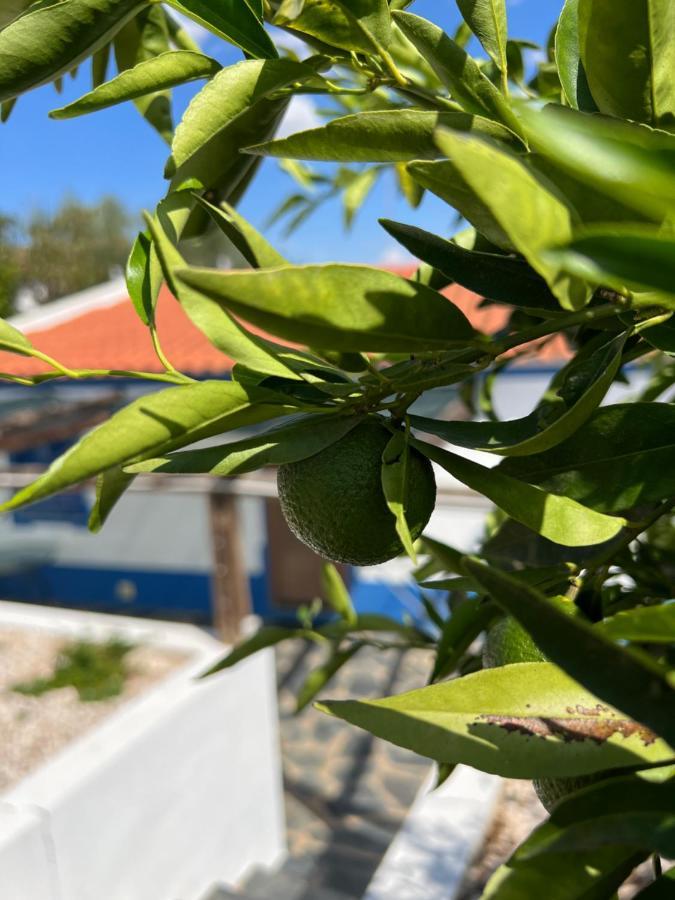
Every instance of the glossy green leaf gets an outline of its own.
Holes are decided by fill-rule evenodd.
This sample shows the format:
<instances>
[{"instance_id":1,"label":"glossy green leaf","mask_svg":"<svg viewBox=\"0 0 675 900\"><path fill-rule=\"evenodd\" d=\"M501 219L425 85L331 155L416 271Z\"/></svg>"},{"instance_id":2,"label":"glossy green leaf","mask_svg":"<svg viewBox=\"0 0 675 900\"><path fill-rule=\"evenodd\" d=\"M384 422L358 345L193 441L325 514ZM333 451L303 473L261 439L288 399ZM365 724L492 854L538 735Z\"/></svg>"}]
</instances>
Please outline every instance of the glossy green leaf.
<instances>
[{"instance_id":1,"label":"glossy green leaf","mask_svg":"<svg viewBox=\"0 0 675 900\"><path fill-rule=\"evenodd\" d=\"M453 281L481 296L500 302L512 304L525 309L545 310L547 314L561 313L560 306L543 278L522 259L495 253L466 249L453 242L413 226L381 218L380 223L386 231L416 257L444 273Z\"/></svg>"},{"instance_id":2,"label":"glossy green leaf","mask_svg":"<svg viewBox=\"0 0 675 900\"><path fill-rule=\"evenodd\" d=\"M295 82L306 81L317 76L309 66L290 60L247 60L221 70L193 99L176 130L165 174L172 179L171 188L192 187L216 188L230 182L233 172L239 173L242 165L251 166L255 159L238 155L241 148L270 137L286 108L288 100L270 99L270 95Z\"/></svg>"},{"instance_id":3,"label":"glossy green leaf","mask_svg":"<svg viewBox=\"0 0 675 900\"><path fill-rule=\"evenodd\" d=\"M527 778L575 776L613 768L638 766L671 758L672 749L646 729L641 730L622 714L604 704L551 663L521 663L487 670L384 699L357 701L325 701L319 708L388 741L440 762L462 763L506 777Z\"/></svg>"},{"instance_id":4,"label":"glossy green leaf","mask_svg":"<svg viewBox=\"0 0 675 900\"><path fill-rule=\"evenodd\" d=\"M219 206L215 206L202 197L196 197L197 201L208 211L211 217L218 227L228 238L251 266L255 268L278 267L289 263L232 205L222 202Z\"/></svg>"},{"instance_id":5,"label":"glossy green leaf","mask_svg":"<svg viewBox=\"0 0 675 900\"><path fill-rule=\"evenodd\" d=\"M58 78L109 42L125 23L138 14L147 4L147 0L64 0L58 4L38 7L15 20L0 32L0 101L4 101Z\"/></svg>"},{"instance_id":6,"label":"glossy green leaf","mask_svg":"<svg viewBox=\"0 0 675 900\"><path fill-rule=\"evenodd\" d=\"M156 305L163 281L162 269L155 249L148 232L140 232L136 237L129 256L126 269L126 285L134 307L142 322L146 325L154 324Z\"/></svg>"},{"instance_id":7,"label":"glossy green leaf","mask_svg":"<svg viewBox=\"0 0 675 900\"><path fill-rule=\"evenodd\" d=\"M625 334L610 340L591 353L582 351L555 376L541 401L532 413L520 419L508 421L445 421L412 415L410 419L413 428L435 435L452 444L508 456L527 456L545 451L559 444L578 430L603 400L618 371L626 338Z\"/></svg>"},{"instance_id":8,"label":"glossy green leaf","mask_svg":"<svg viewBox=\"0 0 675 900\"><path fill-rule=\"evenodd\" d=\"M554 244L563 244L571 239L576 217L575 211L559 198L557 194L539 180L515 157L481 141L440 130L437 137L438 143L473 191L491 212L513 245L545 280L563 307L567 309L579 309L589 300L590 292L583 283L562 273L559 267L545 259L542 254L543 249ZM459 211L480 230L480 220L472 221L471 210L458 207ZM414 166L439 165L432 163L421 163Z\"/></svg>"},{"instance_id":9,"label":"glossy green leaf","mask_svg":"<svg viewBox=\"0 0 675 900\"><path fill-rule=\"evenodd\" d=\"M139 63L132 68L122 72L116 77L75 101L64 107L52 111L49 116L56 119L64 119L86 114L129 100L198 79L210 78L222 68L218 62L204 55L188 51L166 51L155 57Z\"/></svg>"},{"instance_id":10,"label":"glossy green leaf","mask_svg":"<svg viewBox=\"0 0 675 900\"><path fill-rule=\"evenodd\" d=\"M279 427L245 439L227 444L171 454L165 457L146 459L125 468L130 473L155 472L190 474L209 474L222 477L238 475L261 468L266 465L278 465L306 459L336 442L358 423L358 419L332 415L319 415L308 418L301 418L291 424L283 424Z\"/></svg>"},{"instance_id":11,"label":"glossy green leaf","mask_svg":"<svg viewBox=\"0 0 675 900\"><path fill-rule=\"evenodd\" d=\"M627 510L638 505L658 501L675 494L675 409L671 404L638 402L600 407L575 435L545 453L520 459L511 458L501 463L500 471L557 493L561 493L601 511L610 513Z\"/></svg>"},{"instance_id":12,"label":"glossy green leaf","mask_svg":"<svg viewBox=\"0 0 675 900\"><path fill-rule=\"evenodd\" d=\"M558 72L566 100L572 108L590 111L596 110L596 105L591 95L586 74L580 55L579 29L578 16L579 0L566 0L561 12L556 31L555 40L555 55Z\"/></svg>"},{"instance_id":13,"label":"glossy green leaf","mask_svg":"<svg viewBox=\"0 0 675 900\"><path fill-rule=\"evenodd\" d=\"M569 547L586 546L605 542L615 536L626 523L624 519L600 514L564 496L548 493L530 485L524 490L526 482L519 482L499 470L489 469L458 455L412 438L411 445L435 462L464 484L487 497L511 517L551 541Z\"/></svg>"},{"instance_id":14,"label":"glossy green leaf","mask_svg":"<svg viewBox=\"0 0 675 900\"><path fill-rule=\"evenodd\" d=\"M351 660L354 656L365 644L359 642L355 642L348 647L342 650L334 648L324 663L312 670L308 675L297 694L296 712L300 712L314 700L317 695L321 692L340 669Z\"/></svg>"},{"instance_id":15,"label":"glossy green leaf","mask_svg":"<svg viewBox=\"0 0 675 900\"><path fill-rule=\"evenodd\" d=\"M675 644L675 603L670 602L662 605L638 607L620 612L597 623L595 627L607 636L615 640L627 640L640 643Z\"/></svg>"},{"instance_id":16,"label":"glossy green leaf","mask_svg":"<svg viewBox=\"0 0 675 900\"><path fill-rule=\"evenodd\" d=\"M405 432L399 431L393 434L383 452L382 457L381 480L383 493L388 507L395 519L396 525L396 531L409 558L417 565L417 559L412 539L405 515L407 503L407 477L409 453L407 438Z\"/></svg>"},{"instance_id":17,"label":"glossy green leaf","mask_svg":"<svg viewBox=\"0 0 675 900\"><path fill-rule=\"evenodd\" d=\"M434 159L440 155L434 139L434 131L441 126L455 131L473 133L509 143L514 143L514 136L509 130L485 117L461 112L442 112L414 109L371 110L334 119L323 126L248 148L248 152L283 158L348 162L394 162L418 159Z\"/></svg>"},{"instance_id":18,"label":"glossy green leaf","mask_svg":"<svg viewBox=\"0 0 675 900\"><path fill-rule=\"evenodd\" d=\"M391 20L387 0L305 0L301 3L283 1L274 19L274 23L315 38L332 47L336 47L344 50L369 54L377 51L378 45L385 48L389 45L391 38Z\"/></svg>"},{"instance_id":19,"label":"glossy green leaf","mask_svg":"<svg viewBox=\"0 0 675 900\"><path fill-rule=\"evenodd\" d=\"M569 854L560 854L553 857L523 861L510 860L498 868L487 884L481 900L528 900L535 897L545 897L549 900L606 900L615 896L615 892L645 855L630 848L616 847L603 850Z\"/></svg>"},{"instance_id":20,"label":"glossy green leaf","mask_svg":"<svg viewBox=\"0 0 675 900\"><path fill-rule=\"evenodd\" d=\"M652 327L646 328L641 332L644 339L652 346L672 356L675 355L675 322L671 316L668 320Z\"/></svg>"},{"instance_id":21,"label":"glossy green leaf","mask_svg":"<svg viewBox=\"0 0 675 900\"><path fill-rule=\"evenodd\" d=\"M171 218L173 194L158 206L156 218L148 218L148 224L163 272L167 283L189 318L205 335L217 349L251 369L269 375L295 379L300 377L277 356L276 348L263 338L250 333L221 306L176 278L174 273L186 264L175 245L177 239ZM180 206L181 198L174 200Z\"/></svg>"},{"instance_id":22,"label":"glossy green leaf","mask_svg":"<svg viewBox=\"0 0 675 900\"><path fill-rule=\"evenodd\" d=\"M170 50L170 39L167 21L163 8L158 5L153 5L144 10L123 28L116 37L114 43L115 57L120 73L134 69L137 64L152 60ZM173 133L173 123L171 94L168 89L162 88L137 96L133 102L139 112L167 143L171 144Z\"/></svg>"},{"instance_id":23,"label":"glossy green leaf","mask_svg":"<svg viewBox=\"0 0 675 900\"><path fill-rule=\"evenodd\" d=\"M534 832L515 853L515 859L524 860L543 855L578 852L614 845L621 845L660 853L669 858L675 857L675 783L672 779L663 783L650 783L636 777L623 777L590 786L557 804L548 822Z\"/></svg>"},{"instance_id":24,"label":"glossy green leaf","mask_svg":"<svg viewBox=\"0 0 675 900\"><path fill-rule=\"evenodd\" d=\"M0 319L0 349L12 353L20 355L30 355L33 346L29 339L20 331L4 319Z\"/></svg>"},{"instance_id":25,"label":"glossy green leaf","mask_svg":"<svg viewBox=\"0 0 675 900\"><path fill-rule=\"evenodd\" d=\"M546 656L565 669L567 673L608 703L616 705L625 713L653 731L645 730L642 725L624 726L620 732L626 741L629 734L639 735L644 747L651 745L656 733L675 746L675 690L662 667L647 656L619 646L579 617L569 615L547 599L544 594L496 568L474 559L466 559L465 569L477 579L496 601L526 629ZM600 703L591 713L601 719L604 709Z\"/></svg>"},{"instance_id":26,"label":"glossy green leaf","mask_svg":"<svg viewBox=\"0 0 675 900\"><path fill-rule=\"evenodd\" d=\"M421 539L424 550L430 554L432 559L436 564L435 571L458 572L464 571L462 570L464 554L455 548L424 535Z\"/></svg>"},{"instance_id":27,"label":"glossy green leaf","mask_svg":"<svg viewBox=\"0 0 675 900\"><path fill-rule=\"evenodd\" d=\"M99 532L107 520L114 507L134 480L134 476L124 472L121 466L115 466L96 476L96 487L95 500L90 512L88 523L89 530L95 533Z\"/></svg>"},{"instance_id":28,"label":"glossy green leaf","mask_svg":"<svg viewBox=\"0 0 675 900\"><path fill-rule=\"evenodd\" d=\"M272 58L278 56L274 44L256 15L248 4L239 0L172 0L168 0L171 6L218 36L241 48L247 54L255 58Z\"/></svg>"},{"instance_id":29,"label":"glossy green leaf","mask_svg":"<svg viewBox=\"0 0 675 900\"><path fill-rule=\"evenodd\" d=\"M578 16L580 53L587 76L591 93L600 111L613 116L670 128L675 124L675 92L672 81L672 74L675 68L675 46L671 38L675 30L675 6L668 0L637 0L627 3L618 3L613 0L579 0Z\"/></svg>"},{"instance_id":30,"label":"glossy green leaf","mask_svg":"<svg viewBox=\"0 0 675 900\"><path fill-rule=\"evenodd\" d=\"M457 4L465 20L499 70L506 75L507 69L507 57L506 53L507 37L507 21L505 0L457 0Z\"/></svg>"},{"instance_id":31,"label":"glossy green leaf","mask_svg":"<svg viewBox=\"0 0 675 900\"><path fill-rule=\"evenodd\" d=\"M331 563L325 563L322 568L322 581L323 595L330 606L348 625L357 625L357 615L345 583L336 567Z\"/></svg>"},{"instance_id":32,"label":"glossy green leaf","mask_svg":"<svg viewBox=\"0 0 675 900\"><path fill-rule=\"evenodd\" d=\"M468 321L458 309L434 291L385 271L363 266L330 264L301 266L246 272L228 272L206 269L185 269L175 274L179 281L249 322L283 338L333 350L410 351L445 347L470 340L474 333Z\"/></svg>"},{"instance_id":33,"label":"glossy green leaf","mask_svg":"<svg viewBox=\"0 0 675 900\"><path fill-rule=\"evenodd\" d=\"M207 381L168 389L137 399L89 433L60 457L30 485L22 489L1 506L6 511L34 502L135 458L175 448L229 430L280 416L293 410L291 404L285 405L285 399L268 391L251 389L247 390L233 382Z\"/></svg>"},{"instance_id":34,"label":"glossy green leaf","mask_svg":"<svg viewBox=\"0 0 675 900\"><path fill-rule=\"evenodd\" d=\"M457 210L463 218L472 223L476 230L495 246L511 251L515 248L509 235L500 222L489 204L485 202L479 192L475 191L458 166L448 159L437 161L417 161L409 163L407 168L413 178L424 188L434 193Z\"/></svg>"},{"instance_id":35,"label":"glossy green leaf","mask_svg":"<svg viewBox=\"0 0 675 900\"><path fill-rule=\"evenodd\" d=\"M411 13L395 12L394 17L403 32L419 51L451 93L466 111L500 121L517 135L521 134L520 125L508 102L481 70L477 63L436 25Z\"/></svg>"},{"instance_id":36,"label":"glossy green leaf","mask_svg":"<svg viewBox=\"0 0 675 900\"><path fill-rule=\"evenodd\" d=\"M632 123L549 105L541 111L525 106L519 111L531 148L548 158L579 181L660 223L675 207L675 136Z\"/></svg>"},{"instance_id":37,"label":"glossy green leaf","mask_svg":"<svg viewBox=\"0 0 675 900\"><path fill-rule=\"evenodd\" d=\"M618 290L632 289L638 291L659 291L664 293L663 304L675 309L675 237L667 234L660 234L657 229L647 226L613 225L607 227L599 226L579 231L565 247L552 249L545 254L553 263L595 284L614 287Z\"/></svg>"}]
</instances>

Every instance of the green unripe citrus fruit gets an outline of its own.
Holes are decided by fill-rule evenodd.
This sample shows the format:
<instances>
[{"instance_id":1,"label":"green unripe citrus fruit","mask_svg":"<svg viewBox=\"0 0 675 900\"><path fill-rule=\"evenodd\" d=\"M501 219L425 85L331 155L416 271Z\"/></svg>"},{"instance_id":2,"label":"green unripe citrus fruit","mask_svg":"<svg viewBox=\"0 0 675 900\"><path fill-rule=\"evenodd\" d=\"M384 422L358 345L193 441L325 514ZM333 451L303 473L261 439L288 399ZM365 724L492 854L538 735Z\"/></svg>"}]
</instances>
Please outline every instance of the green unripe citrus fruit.
<instances>
[{"instance_id":1,"label":"green unripe citrus fruit","mask_svg":"<svg viewBox=\"0 0 675 900\"><path fill-rule=\"evenodd\" d=\"M381 563L398 555L404 550L395 529L395 520L386 503L381 482L382 454L392 434L375 420L367 420L358 425L333 445L306 459L280 466L278 472L278 491L282 512L292 532L316 553L331 561L363 566ZM436 484L430 461L410 447L407 466L406 518L413 540L421 534L435 506Z\"/></svg>"},{"instance_id":2,"label":"green unripe citrus fruit","mask_svg":"<svg viewBox=\"0 0 675 900\"><path fill-rule=\"evenodd\" d=\"M529 634L512 616L504 615L499 618L487 632L483 650L483 666L489 668L516 663L548 661L546 657ZM557 802L571 793L606 777L605 773L597 773L592 775L575 777L534 779L532 783L539 799L546 810L550 812ZM572 615L576 615L578 611L574 603L565 598L557 597L552 599L560 608Z\"/></svg>"}]
</instances>

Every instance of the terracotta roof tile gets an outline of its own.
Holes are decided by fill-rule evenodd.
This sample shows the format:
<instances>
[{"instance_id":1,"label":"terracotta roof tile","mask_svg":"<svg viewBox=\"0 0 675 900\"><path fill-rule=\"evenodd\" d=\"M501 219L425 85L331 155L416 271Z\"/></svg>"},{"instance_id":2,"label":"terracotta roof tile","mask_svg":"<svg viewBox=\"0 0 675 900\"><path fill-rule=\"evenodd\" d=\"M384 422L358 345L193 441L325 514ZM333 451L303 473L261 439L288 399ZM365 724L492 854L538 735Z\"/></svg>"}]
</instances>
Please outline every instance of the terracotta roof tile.
<instances>
[{"instance_id":1,"label":"terracotta roof tile","mask_svg":"<svg viewBox=\"0 0 675 900\"><path fill-rule=\"evenodd\" d=\"M118 302L107 306L83 311L60 323L49 326L25 328L25 332L38 349L72 368L141 370L159 373L163 370L155 355L148 330L138 318L128 297L122 294ZM157 313L158 332L165 355L178 370L194 375L223 375L231 369L232 361L213 347L204 336L190 321L168 290L163 289L158 302ZM504 327L508 316L507 308L496 306L479 307L480 297L454 284L444 292L463 311L478 330L492 334ZM48 371L48 366L34 359L0 352L0 371L21 375L33 375ZM539 349L535 348L527 361L542 365L558 363L570 356L565 340L559 336ZM399 269L400 274L409 276L411 269Z\"/></svg>"}]
</instances>

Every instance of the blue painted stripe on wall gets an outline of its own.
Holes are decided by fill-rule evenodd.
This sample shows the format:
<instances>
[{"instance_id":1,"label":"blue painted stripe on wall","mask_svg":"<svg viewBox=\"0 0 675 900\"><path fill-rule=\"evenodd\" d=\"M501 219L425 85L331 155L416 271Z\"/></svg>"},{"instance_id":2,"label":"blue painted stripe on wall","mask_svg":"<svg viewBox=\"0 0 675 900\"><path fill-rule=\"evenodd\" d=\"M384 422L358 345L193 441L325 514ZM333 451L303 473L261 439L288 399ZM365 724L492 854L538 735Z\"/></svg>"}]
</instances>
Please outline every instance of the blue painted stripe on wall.
<instances>
[{"instance_id":1,"label":"blue painted stripe on wall","mask_svg":"<svg viewBox=\"0 0 675 900\"><path fill-rule=\"evenodd\" d=\"M209 574L200 573L149 571L40 565L28 569L0 577L0 597L6 599L144 616L161 617L207 623L212 621L211 586Z\"/></svg>"}]
</instances>

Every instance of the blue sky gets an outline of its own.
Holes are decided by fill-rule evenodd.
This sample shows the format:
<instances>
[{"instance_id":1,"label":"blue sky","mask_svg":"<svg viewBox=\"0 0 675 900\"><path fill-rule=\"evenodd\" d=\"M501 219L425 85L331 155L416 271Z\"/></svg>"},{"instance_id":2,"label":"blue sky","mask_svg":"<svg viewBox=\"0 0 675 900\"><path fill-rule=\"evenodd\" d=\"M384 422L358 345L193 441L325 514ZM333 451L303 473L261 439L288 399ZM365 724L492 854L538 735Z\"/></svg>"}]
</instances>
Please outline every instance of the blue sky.
<instances>
[{"instance_id":1,"label":"blue sky","mask_svg":"<svg viewBox=\"0 0 675 900\"><path fill-rule=\"evenodd\" d=\"M20 99L8 123L0 127L0 170L5 172L0 212L23 217L35 208L54 209L68 193L90 203L107 194L117 195L132 211L153 207L166 190L162 172L168 149L136 112L131 103L78 119L55 122L46 117L49 111L89 90L89 68L87 64L75 80L67 79L62 97L49 85ZM322 261L328 258L373 263L397 260L396 244L376 225L378 215L414 223L434 231L447 232L452 221L447 207L429 196L418 210L412 211L399 197L392 178L382 178L361 211L350 233L343 229L341 210L337 203L328 204L289 238L284 238L279 227L265 231L294 262ZM510 36L544 42L562 4L560 0L507 0ZM293 182L271 161L266 161L240 209L260 228L274 208L292 188ZM452 34L460 19L454 0L417 0L411 10L432 19ZM290 114L285 130L312 127L311 103L304 100ZM234 49L223 56L218 39L206 36L202 48L227 63L240 57ZM193 85L176 91L176 106L182 109L197 88Z\"/></svg>"}]
</instances>

